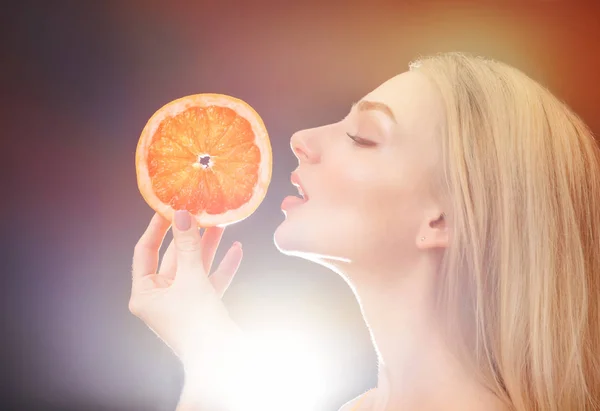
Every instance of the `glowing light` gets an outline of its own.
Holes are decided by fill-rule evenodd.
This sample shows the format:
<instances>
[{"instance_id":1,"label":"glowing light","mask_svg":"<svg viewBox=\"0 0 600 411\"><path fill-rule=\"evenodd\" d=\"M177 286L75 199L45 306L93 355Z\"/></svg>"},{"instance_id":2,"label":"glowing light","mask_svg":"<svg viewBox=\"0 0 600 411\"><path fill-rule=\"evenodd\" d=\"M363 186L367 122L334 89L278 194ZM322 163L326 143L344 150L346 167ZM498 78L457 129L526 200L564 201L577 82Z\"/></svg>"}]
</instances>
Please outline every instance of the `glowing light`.
<instances>
[{"instance_id":1,"label":"glowing light","mask_svg":"<svg viewBox=\"0 0 600 411\"><path fill-rule=\"evenodd\" d=\"M203 370L190 371L192 384L206 395L214 396L219 403L226 402L227 409L238 411L308 411L316 409L324 393L320 377L326 372L325 349L316 346L304 335L298 331L275 329L247 335L250 345L242 350L230 348L219 350L227 354L225 359L215 359L219 365L205 363L204 369L212 370L211 375L201 376Z\"/></svg>"},{"instance_id":2,"label":"glowing light","mask_svg":"<svg viewBox=\"0 0 600 411\"><path fill-rule=\"evenodd\" d=\"M324 350L315 349L314 345L302 334L293 330L272 330L251 336L254 357L250 363L246 373L249 377L247 381L242 381L239 387L232 387L231 392L237 394L234 403L235 410L261 410L268 411L272 410L301 411L313 410L321 397L323 388L319 376L325 371Z\"/></svg>"}]
</instances>

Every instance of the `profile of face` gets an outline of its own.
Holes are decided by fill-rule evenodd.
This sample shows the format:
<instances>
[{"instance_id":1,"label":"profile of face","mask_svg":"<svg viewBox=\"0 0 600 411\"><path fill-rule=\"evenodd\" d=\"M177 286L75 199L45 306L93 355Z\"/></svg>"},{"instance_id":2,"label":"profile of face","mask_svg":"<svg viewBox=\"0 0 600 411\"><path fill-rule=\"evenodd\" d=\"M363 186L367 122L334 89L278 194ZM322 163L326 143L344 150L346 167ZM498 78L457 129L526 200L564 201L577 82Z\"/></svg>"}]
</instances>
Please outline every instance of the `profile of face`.
<instances>
[{"instance_id":1,"label":"profile of face","mask_svg":"<svg viewBox=\"0 0 600 411\"><path fill-rule=\"evenodd\" d=\"M425 247L441 246L446 240L443 232L436 230L435 221L443 211L432 189L432 178L440 169L439 129L445 117L439 93L423 74L411 70L390 79L361 99L340 122L297 132L291 137L291 147L299 162L298 168L292 174L292 183L300 186L305 200L287 198L282 205L286 218L275 231L274 242L281 252L302 257L328 265L352 263L368 267L394 267L413 258Z\"/></svg>"}]
</instances>

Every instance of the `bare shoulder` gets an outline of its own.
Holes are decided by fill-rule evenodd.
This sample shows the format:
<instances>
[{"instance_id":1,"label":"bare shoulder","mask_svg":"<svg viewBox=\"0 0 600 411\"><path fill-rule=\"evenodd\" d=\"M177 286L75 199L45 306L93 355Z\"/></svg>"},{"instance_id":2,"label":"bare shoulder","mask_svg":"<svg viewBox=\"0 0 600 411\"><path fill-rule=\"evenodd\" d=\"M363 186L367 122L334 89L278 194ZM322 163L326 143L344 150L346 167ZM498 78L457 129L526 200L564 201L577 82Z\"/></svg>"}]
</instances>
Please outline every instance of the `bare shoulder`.
<instances>
[{"instance_id":1,"label":"bare shoulder","mask_svg":"<svg viewBox=\"0 0 600 411\"><path fill-rule=\"evenodd\" d=\"M360 396L349 401L342 405L342 407L337 411L352 411L352 407L354 407L360 397Z\"/></svg>"},{"instance_id":2,"label":"bare shoulder","mask_svg":"<svg viewBox=\"0 0 600 411\"><path fill-rule=\"evenodd\" d=\"M367 391L342 405L342 407L337 411L358 411L362 409L360 407L355 409L358 405L362 406L366 406L365 396L371 391Z\"/></svg>"}]
</instances>

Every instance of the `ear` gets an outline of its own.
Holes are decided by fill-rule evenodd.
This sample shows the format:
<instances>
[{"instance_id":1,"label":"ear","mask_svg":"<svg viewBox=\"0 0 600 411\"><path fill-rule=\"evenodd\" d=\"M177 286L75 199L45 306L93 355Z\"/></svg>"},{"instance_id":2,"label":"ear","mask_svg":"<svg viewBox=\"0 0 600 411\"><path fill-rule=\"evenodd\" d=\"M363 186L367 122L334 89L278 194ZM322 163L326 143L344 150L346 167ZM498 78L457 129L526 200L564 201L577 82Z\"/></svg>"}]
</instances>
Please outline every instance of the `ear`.
<instances>
[{"instance_id":1,"label":"ear","mask_svg":"<svg viewBox=\"0 0 600 411\"><path fill-rule=\"evenodd\" d=\"M423 250L438 248L446 248L449 242L448 219L446 214L440 211L436 211L422 221L423 223L418 232L418 235L416 239L416 245L418 249Z\"/></svg>"}]
</instances>

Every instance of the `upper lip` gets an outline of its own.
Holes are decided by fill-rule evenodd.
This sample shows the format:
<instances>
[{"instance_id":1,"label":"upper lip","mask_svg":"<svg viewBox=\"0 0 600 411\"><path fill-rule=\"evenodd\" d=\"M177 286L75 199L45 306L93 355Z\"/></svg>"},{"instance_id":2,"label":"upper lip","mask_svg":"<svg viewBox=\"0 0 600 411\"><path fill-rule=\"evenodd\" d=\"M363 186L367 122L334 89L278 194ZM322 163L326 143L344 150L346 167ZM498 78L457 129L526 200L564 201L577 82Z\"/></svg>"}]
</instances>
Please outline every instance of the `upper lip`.
<instances>
[{"instance_id":1,"label":"upper lip","mask_svg":"<svg viewBox=\"0 0 600 411\"><path fill-rule=\"evenodd\" d=\"M293 185L297 187L301 195L303 196L306 201L309 197L297 173L293 172L291 175L291 179L290 180Z\"/></svg>"}]
</instances>

